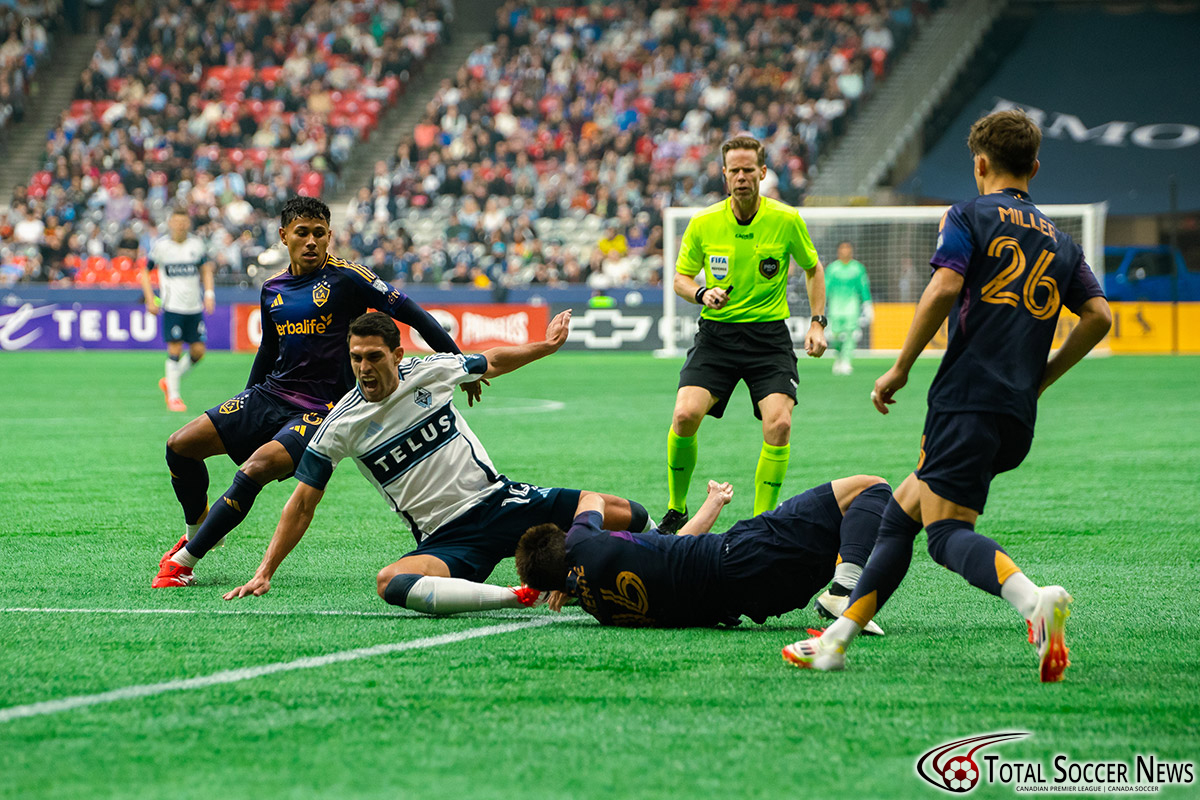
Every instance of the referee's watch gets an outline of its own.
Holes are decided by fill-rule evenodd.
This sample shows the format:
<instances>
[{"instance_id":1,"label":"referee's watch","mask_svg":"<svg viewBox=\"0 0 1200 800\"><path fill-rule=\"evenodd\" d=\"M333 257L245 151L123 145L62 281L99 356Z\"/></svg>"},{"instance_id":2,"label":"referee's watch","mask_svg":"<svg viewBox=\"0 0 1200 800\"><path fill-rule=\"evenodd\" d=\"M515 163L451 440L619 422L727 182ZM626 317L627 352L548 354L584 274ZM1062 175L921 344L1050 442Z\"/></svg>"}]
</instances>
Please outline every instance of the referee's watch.
<instances>
[{"instance_id":1,"label":"referee's watch","mask_svg":"<svg viewBox=\"0 0 1200 800\"><path fill-rule=\"evenodd\" d=\"M814 315L811 317L811 321L820 324L822 328L827 328L828 324L828 318L824 315Z\"/></svg>"}]
</instances>

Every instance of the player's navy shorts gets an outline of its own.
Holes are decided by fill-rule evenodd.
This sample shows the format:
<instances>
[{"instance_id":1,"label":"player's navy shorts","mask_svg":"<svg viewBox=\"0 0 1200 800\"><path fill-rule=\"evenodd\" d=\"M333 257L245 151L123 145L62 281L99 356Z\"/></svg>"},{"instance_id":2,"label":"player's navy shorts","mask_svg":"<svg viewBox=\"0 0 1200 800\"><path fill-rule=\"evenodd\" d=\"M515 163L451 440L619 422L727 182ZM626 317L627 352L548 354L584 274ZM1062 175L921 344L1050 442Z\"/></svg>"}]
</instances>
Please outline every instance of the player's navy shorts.
<instances>
[{"instance_id":1,"label":"player's navy shorts","mask_svg":"<svg viewBox=\"0 0 1200 800\"><path fill-rule=\"evenodd\" d=\"M790 332L785 321L762 323L726 323L700 319L698 332L680 374L679 387L698 386L710 392L718 400L708 414L717 418L722 417L730 397L739 380L745 381L751 397L754 415L761 420L759 401L770 394L779 393L787 395L795 401L798 382L797 361Z\"/></svg>"},{"instance_id":2,"label":"player's navy shorts","mask_svg":"<svg viewBox=\"0 0 1200 800\"><path fill-rule=\"evenodd\" d=\"M1015 416L986 412L940 412L931 410L927 415L922 440L920 460L915 474L936 494L950 501L983 513L991 481L995 476L1018 466L1029 452L1033 437L1033 429Z\"/></svg>"},{"instance_id":3,"label":"player's navy shorts","mask_svg":"<svg viewBox=\"0 0 1200 800\"><path fill-rule=\"evenodd\" d=\"M840 544L840 528L843 516L829 482L786 500L776 508L747 520L738 521L726 534L721 556L722 591L725 596L725 609L734 616L745 615L760 624L768 617L780 615L805 606L814 594L828 583L833 575Z\"/></svg>"},{"instance_id":4,"label":"player's navy shorts","mask_svg":"<svg viewBox=\"0 0 1200 800\"><path fill-rule=\"evenodd\" d=\"M213 423L229 456L236 464L241 465L261 446L272 440L280 442L285 448L295 464L299 464L301 457L325 415L326 411L308 411L255 385L216 407L208 409L205 413Z\"/></svg>"},{"instance_id":5,"label":"player's navy shorts","mask_svg":"<svg viewBox=\"0 0 1200 800\"><path fill-rule=\"evenodd\" d=\"M529 527L552 522L567 531L573 522L580 495L580 490L538 487L534 485L509 481L475 507L447 523L422 541L415 550L404 555L431 555L445 562L453 577L483 582L501 560L513 556L520 538Z\"/></svg>"},{"instance_id":6,"label":"player's navy shorts","mask_svg":"<svg viewBox=\"0 0 1200 800\"><path fill-rule=\"evenodd\" d=\"M161 321L163 338L165 342L173 342L182 341L190 344L206 341L206 329L202 314L185 314L163 311Z\"/></svg>"}]
</instances>

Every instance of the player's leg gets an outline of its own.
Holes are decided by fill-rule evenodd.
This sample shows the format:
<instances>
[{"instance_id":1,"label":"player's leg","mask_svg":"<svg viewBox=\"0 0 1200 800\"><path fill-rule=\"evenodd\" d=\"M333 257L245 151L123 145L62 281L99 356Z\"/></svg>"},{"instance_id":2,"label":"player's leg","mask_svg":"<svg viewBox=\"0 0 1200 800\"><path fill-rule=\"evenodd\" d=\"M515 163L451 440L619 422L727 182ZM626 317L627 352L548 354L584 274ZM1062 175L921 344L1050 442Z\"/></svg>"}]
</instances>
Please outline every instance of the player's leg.
<instances>
[{"instance_id":1,"label":"player's leg","mask_svg":"<svg viewBox=\"0 0 1200 800\"><path fill-rule=\"evenodd\" d=\"M900 585L911 563L914 541L922 526L919 485L915 473L902 482L884 508L874 548L850 597L846 611L817 638L797 642L785 648L784 657L797 666L825 671L844 669L846 648L874 617Z\"/></svg>"},{"instance_id":2,"label":"player's leg","mask_svg":"<svg viewBox=\"0 0 1200 800\"><path fill-rule=\"evenodd\" d=\"M164 376L159 382L159 388L163 391L167 408L172 411L186 411L186 406L180 398L180 381L183 371L181 363L183 356L183 347L182 332L178 324L169 329L164 327L165 335L176 336L173 331L180 330L179 338L172 338L167 340L167 358L165 362Z\"/></svg>"},{"instance_id":3,"label":"player's leg","mask_svg":"<svg viewBox=\"0 0 1200 800\"><path fill-rule=\"evenodd\" d=\"M189 315L185 322L184 329L184 340L188 345L188 349L180 360L180 376L187 373L205 354L206 329L202 314Z\"/></svg>"},{"instance_id":4,"label":"player's leg","mask_svg":"<svg viewBox=\"0 0 1200 800\"><path fill-rule=\"evenodd\" d=\"M658 529L665 533L673 533L687 521L687 494L697 461L698 453L697 433L704 417L716 404L718 400L709 390L701 386L681 386L678 391L667 442L668 511Z\"/></svg>"},{"instance_id":5,"label":"player's leg","mask_svg":"<svg viewBox=\"0 0 1200 800\"><path fill-rule=\"evenodd\" d=\"M450 567L442 557L414 552L383 568L377 575L377 594L390 604L429 614L442 615L490 609L527 607L537 603L542 593L528 587L503 587L452 576Z\"/></svg>"},{"instance_id":6,"label":"player's leg","mask_svg":"<svg viewBox=\"0 0 1200 800\"><path fill-rule=\"evenodd\" d=\"M855 344L855 340L853 334L856 330L857 319L851 320L833 316L830 320L830 329L829 340L836 351L836 355L832 369L833 375L848 375L852 373L851 360Z\"/></svg>"},{"instance_id":7,"label":"player's leg","mask_svg":"<svg viewBox=\"0 0 1200 800\"><path fill-rule=\"evenodd\" d=\"M720 418L737 382L742 350L726 346L728 333L724 327L702 320L695 342L689 352L680 373L676 402L668 435L667 452L668 509L658 527L662 533L675 533L687 520L687 496L698 455L697 433L705 414Z\"/></svg>"},{"instance_id":8,"label":"player's leg","mask_svg":"<svg viewBox=\"0 0 1200 800\"><path fill-rule=\"evenodd\" d=\"M874 546L884 511L892 497L891 487L879 476L858 475L835 480L830 484L843 515L839 531L840 543L833 581L828 589L814 601L814 607L821 616L835 621L848 607L851 594L857 585ZM882 634L882 630L870 620L863 630L872 634Z\"/></svg>"},{"instance_id":9,"label":"player's leg","mask_svg":"<svg viewBox=\"0 0 1200 800\"><path fill-rule=\"evenodd\" d=\"M605 503L602 526L606 530L638 532L645 532L649 527L649 515L645 507L635 501L609 494L597 493L604 499Z\"/></svg>"},{"instance_id":10,"label":"player's leg","mask_svg":"<svg viewBox=\"0 0 1200 800\"><path fill-rule=\"evenodd\" d=\"M793 396L781 393L773 393L762 398L757 404L762 420L764 440L756 468L755 479L754 513L758 514L771 509L777 505L779 496L790 458L790 437L792 413L795 403Z\"/></svg>"}]
</instances>

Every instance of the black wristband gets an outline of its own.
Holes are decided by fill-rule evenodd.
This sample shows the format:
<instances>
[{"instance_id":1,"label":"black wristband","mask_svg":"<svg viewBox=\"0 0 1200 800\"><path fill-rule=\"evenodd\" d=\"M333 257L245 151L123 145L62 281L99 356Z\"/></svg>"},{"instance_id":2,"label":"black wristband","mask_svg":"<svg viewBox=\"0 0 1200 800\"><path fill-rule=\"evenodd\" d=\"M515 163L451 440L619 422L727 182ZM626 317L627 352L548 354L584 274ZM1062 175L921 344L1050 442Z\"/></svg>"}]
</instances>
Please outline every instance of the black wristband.
<instances>
[{"instance_id":1,"label":"black wristband","mask_svg":"<svg viewBox=\"0 0 1200 800\"><path fill-rule=\"evenodd\" d=\"M698 305L703 305L703 298L704 294L708 289L708 287L699 287L695 294L695 300Z\"/></svg>"}]
</instances>

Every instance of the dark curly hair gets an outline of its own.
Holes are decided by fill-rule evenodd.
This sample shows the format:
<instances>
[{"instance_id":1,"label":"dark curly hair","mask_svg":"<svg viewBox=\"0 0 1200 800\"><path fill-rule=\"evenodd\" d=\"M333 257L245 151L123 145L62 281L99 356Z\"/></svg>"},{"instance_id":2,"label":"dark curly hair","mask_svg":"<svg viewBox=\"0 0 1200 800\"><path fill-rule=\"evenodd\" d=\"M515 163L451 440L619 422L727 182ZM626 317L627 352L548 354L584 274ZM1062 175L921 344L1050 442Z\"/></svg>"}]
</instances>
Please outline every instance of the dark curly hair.
<instances>
[{"instance_id":1,"label":"dark curly hair","mask_svg":"<svg viewBox=\"0 0 1200 800\"><path fill-rule=\"evenodd\" d=\"M281 227L285 228L294 220L298 218L323 219L328 225L331 219L331 212L327 205L319 199L301 196L293 196L286 201L281 212Z\"/></svg>"}]
</instances>

